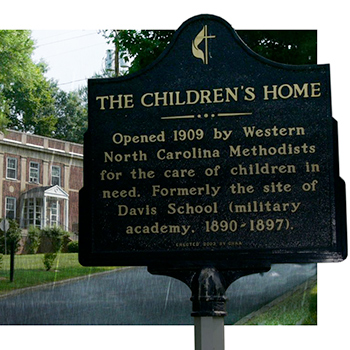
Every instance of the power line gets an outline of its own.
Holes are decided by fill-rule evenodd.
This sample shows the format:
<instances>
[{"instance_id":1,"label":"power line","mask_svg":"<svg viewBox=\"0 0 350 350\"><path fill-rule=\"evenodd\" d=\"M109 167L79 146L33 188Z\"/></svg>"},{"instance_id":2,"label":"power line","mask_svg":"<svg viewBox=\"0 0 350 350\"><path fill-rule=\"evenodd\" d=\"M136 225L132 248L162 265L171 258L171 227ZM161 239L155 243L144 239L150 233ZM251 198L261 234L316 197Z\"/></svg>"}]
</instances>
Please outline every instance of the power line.
<instances>
[{"instance_id":1,"label":"power line","mask_svg":"<svg viewBox=\"0 0 350 350\"><path fill-rule=\"evenodd\" d=\"M77 30L73 30L69 31L62 31L61 33L53 35L49 35L41 38L39 39L36 40L44 40L52 38L59 36L65 35L73 32L77 32Z\"/></svg>"},{"instance_id":2,"label":"power line","mask_svg":"<svg viewBox=\"0 0 350 350\"><path fill-rule=\"evenodd\" d=\"M81 79L68 82L63 83L59 83L56 85L67 85L73 83L87 80L87 78L83 78L85 79Z\"/></svg>"},{"instance_id":3,"label":"power line","mask_svg":"<svg viewBox=\"0 0 350 350\"><path fill-rule=\"evenodd\" d=\"M103 43L99 43L101 44L89 45L91 46L85 46L81 48L76 49L64 52L62 52L52 55L46 56L46 58L49 58L57 56L66 54L78 51L89 48L97 46L101 46L106 44Z\"/></svg>"},{"instance_id":4,"label":"power line","mask_svg":"<svg viewBox=\"0 0 350 350\"><path fill-rule=\"evenodd\" d=\"M59 40L52 42L43 44L36 46L36 49L40 47L41 47L54 44L61 42L63 42L76 39L78 38L94 35L97 33L88 33L90 34L86 34L78 36L65 39Z\"/></svg>"}]
</instances>

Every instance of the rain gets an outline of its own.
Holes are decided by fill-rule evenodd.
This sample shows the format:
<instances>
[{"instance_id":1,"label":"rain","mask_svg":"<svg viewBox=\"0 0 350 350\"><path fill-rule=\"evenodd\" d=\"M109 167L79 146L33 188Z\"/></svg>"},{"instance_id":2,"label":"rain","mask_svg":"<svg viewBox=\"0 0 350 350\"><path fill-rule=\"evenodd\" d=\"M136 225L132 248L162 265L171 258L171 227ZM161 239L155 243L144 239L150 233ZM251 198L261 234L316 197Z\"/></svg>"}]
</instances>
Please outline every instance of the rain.
<instances>
[{"instance_id":1,"label":"rain","mask_svg":"<svg viewBox=\"0 0 350 350\"><path fill-rule=\"evenodd\" d=\"M0 324L7 325L193 325L191 296L191 291L182 281L166 276L151 275L145 266L119 269L92 275L66 282L58 282L39 287L29 288L10 293L0 298ZM225 318L225 325L231 325L308 280L317 275L317 264L275 264L267 273L249 275L241 278L234 282L227 290L226 295L228 299L226 306L228 314Z\"/></svg>"}]
</instances>

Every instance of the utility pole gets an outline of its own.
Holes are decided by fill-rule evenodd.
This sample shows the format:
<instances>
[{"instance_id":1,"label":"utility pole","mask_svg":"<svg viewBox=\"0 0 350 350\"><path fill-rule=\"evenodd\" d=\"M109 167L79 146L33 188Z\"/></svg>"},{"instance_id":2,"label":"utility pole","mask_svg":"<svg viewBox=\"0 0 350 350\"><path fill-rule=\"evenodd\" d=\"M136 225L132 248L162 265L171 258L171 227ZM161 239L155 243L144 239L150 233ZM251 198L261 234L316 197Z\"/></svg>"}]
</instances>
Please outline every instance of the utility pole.
<instances>
[{"instance_id":1,"label":"utility pole","mask_svg":"<svg viewBox=\"0 0 350 350\"><path fill-rule=\"evenodd\" d=\"M115 30L115 38L114 42L115 46L115 76L118 77L120 72L119 71L119 31L117 30Z\"/></svg>"}]
</instances>

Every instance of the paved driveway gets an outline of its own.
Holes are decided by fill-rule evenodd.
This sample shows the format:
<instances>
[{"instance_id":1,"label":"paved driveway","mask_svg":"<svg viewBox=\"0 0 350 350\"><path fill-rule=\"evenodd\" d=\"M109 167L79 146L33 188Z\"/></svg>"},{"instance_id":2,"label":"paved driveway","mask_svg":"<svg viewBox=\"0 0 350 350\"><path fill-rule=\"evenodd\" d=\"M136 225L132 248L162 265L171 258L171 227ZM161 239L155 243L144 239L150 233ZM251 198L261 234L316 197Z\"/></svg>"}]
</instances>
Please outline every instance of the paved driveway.
<instances>
[{"instance_id":1,"label":"paved driveway","mask_svg":"<svg viewBox=\"0 0 350 350\"><path fill-rule=\"evenodd\" d=\"M144 267L120 270L97 276L89 277L73 282L39 289L0 299L0 324L23 325L77 325L159 325L166 324L193 325L191 314L192 304L190 300L191 292L187 286L178 280L164 276L150 275ZM299 265L289 264L287 265L274 265L270 271L262 275L257 274L244 277L231 284L226 294L229 299L227 306L228 315L225 319L226 324L232 324L316 274L316 264Z\"/></svg>"}]
</instances>

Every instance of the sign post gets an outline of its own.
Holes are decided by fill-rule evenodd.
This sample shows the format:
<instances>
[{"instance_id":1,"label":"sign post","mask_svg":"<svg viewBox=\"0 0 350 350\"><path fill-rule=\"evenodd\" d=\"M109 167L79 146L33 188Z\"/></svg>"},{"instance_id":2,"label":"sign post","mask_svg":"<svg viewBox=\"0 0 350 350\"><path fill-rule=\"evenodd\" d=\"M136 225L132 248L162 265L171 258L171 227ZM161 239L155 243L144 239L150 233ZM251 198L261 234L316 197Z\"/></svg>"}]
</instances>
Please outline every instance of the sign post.
<instances>
[{"instance_id":1,"label":"sign post","mask_svg":"<svg viewBox=\"0 0 350 350\"><path fill-rule=\"evenodd\" d=\"M5 217L0 223L0 228L3 232L4 231L4 246L5 255L7 255L7 232L9 228L9 222Z\"/></svg>"},{"instance_id":2,"label":"sign post","mask_svg":"<svg viewBox=\"0 0 350 350\"><path fill-rule=\"evenodd\" d=\"M198 332L210 322L213 326L213 338L220 337L224 330L215 332L225 313L225 291L232 282L241 276L268 270L272 263L342 262L347 255L345 199L345 185L338 172L337 123L331 116L330 65L313 65L293 66L272 62L251 51L226 21L214 16L205 15L191 18L180 27L168 48L155 62L140 72L119 78L89 80L89 125L84 144L84 187L80 192L80 213L79 260L84 265L146 265L150 272L175 277L186 283L192 289L193 314Z\"/></svg>"},{"instance_id":3,"label":"sign post","mask_svg":"<svg viewBox=\"0 0 350 350\"><path fill-rule=\"evenodd\" d=\"M213 350L211 349L219 350L224 349L224 317L194 317L195 335L195 350Z\"/></svg>"}]
</instances>

